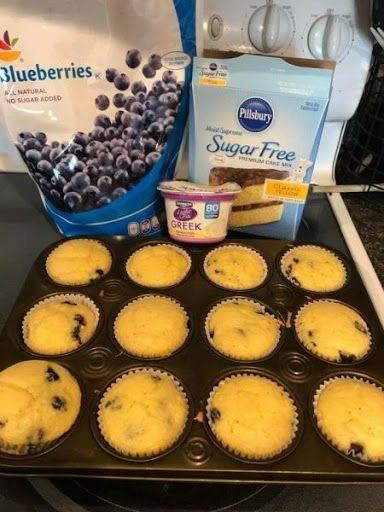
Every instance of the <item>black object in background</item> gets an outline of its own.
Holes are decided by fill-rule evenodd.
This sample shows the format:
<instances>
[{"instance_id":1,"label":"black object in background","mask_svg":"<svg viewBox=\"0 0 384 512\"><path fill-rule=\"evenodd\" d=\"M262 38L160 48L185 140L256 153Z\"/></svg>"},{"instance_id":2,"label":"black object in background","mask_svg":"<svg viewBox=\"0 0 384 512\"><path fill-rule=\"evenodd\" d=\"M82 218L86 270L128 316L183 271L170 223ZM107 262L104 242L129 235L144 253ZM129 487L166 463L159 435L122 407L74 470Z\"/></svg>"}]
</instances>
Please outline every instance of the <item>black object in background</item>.
<instances>
[{"instance_id":1,"label":"black object in background","mask_svg":"<svg viewBox=\"0 0 384 512\"><path fill-rule=\"evenodd\" d=\"M355 114L347 124L336 164L336 184L365 184L380 190L384 190L384 50L376 43L373 52L373 58L369 76L362 98ZM375 12L379 12L379 2L382 15L384 12L384 3L379 1Z\"/></svg>"},{"instance_id":2,"label":"black object in background","mask_svg":"<svg viewBox=\"0 0 384 512\"><path fill-rule=\"evenodd\" d=\"M384 4L383 0L373 0L372 5L372 26L377 29L378 27L380 28L384 28Z\"/></svg>"}]
</instances>

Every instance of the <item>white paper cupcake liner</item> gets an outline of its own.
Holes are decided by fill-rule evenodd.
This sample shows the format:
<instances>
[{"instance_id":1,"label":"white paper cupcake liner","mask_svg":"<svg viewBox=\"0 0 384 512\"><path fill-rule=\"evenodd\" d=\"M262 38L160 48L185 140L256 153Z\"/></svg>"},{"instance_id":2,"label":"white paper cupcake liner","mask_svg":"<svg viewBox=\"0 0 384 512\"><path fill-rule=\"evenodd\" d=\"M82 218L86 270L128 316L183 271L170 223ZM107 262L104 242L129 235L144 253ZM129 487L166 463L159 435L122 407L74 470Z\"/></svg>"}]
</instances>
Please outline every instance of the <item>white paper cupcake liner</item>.
<instances>
[{"instance_id":1,"label":"white paper cupcake liner","mask_svg":"<svg viewBox=\"0 0 384 512\"><path fill-rule=\"evenodd\" d=\"M56 281L53 277L49 274L47 266L48 259L57 251L61 248L61 246L67 242L72 240L71 238L63 241L52 250L48 255L45 261L45 271L51 281L61 286L76 287L86 286L92 283L89 282L77 284L69 283L64 283ZM110 271L112 266L112 255L110 251L106 245L102 242L98 240L91 238L81 238L79 239L75 238L74 240L79 240L90 241L101 246L109 253L110 257L110 264L108 268L104 274L98 278L92 281L97 281L102 278L106 276Z\"/></svg>"},{"instance_id":2,"label":"white paper cupcake liner","mask_svg":"<svg viewBox=\"0 0 384 512\"><path fill-rule=\"evenodd\" d=\"M373 348L372 343L372 337L371 332L364 318L360 314L359 312L349 305L336 300L330 299L317 299L306 303L297 310L294 314L293 321L293 325L294 329L297 339L304 349L319 358L328 361L332 363L342 364L346 364L357 363L361 361L366 358ZM364 355L359 357L355 356L355 360L348 362L343 363L343 362L333 358L329 357L325 354L318 350L314 347L312 348L306 345L302 340L299 334L298 324L299 318L302 312L306 309L314 304L323 303L330 303L328 302L340 304L347 307L359 314L361 320L363 324L367 331L368 339L368 346L367 350Z\"/></svg>"},{"instance_id":3,"label":"white paper cupcake liner","mask_svg":"<svg viewBox=\"0 0 384 512\"><path fill-rule=\"evenodd\" d=\"M42 300L36 303L33 307L29 309L24 317L22 324L22 336L24 344L27 346L29 350L37 354L48 356L53 355L64 355L73 352L86 345L93 337L99 324L100 318L100 311L96 304L86 295L78 293L58 293ZM95 320L93 332L89 339L81 344L78 348L68 351L63 352L59 349L58 351L52 350L48 352L36 352L29 344L27 333L27 327L28 319L34 310L44 304L51 303L61 303L65 301L84 304L93 312Z\"/></svg>"},{"instance_id":4,"label":"white paper cupcake liner","mask_svg":"<svg viewBox=\"0 0 384 512\"><path fill-rule=\"evenodd\" d=\"M57 439L50 442L42 442L23 444L19 445L6 442L0 439L0 452L3 454L21 456L34 456L39 455L52 447L60 440L62 436Z\"/></svg>"},{"instance_id":5,"label":"white paper cupcake liner","mask_svg":"<svg viewBox=\"0 0 384 512\"><path fill-rule=\"evenodd\" d=\"M333 251L324 247L319 245L309 244L302 244L293 247L290 249L286 250L281 258L279 263L281 272L287 280L297 287L303 290L310 292L322 294L327 293L332 293L336 292L340 290L344 287L347 282L348 278L348 270L345 265L341 258ZM337 259L343 268L344 272L344 280L342 284L337 288L330 290L313 290L305 287L298 283L294 277L287 275L284 269L285 263L288 256L294 251L298 248L304 248L308 248L321 249L327 252Z\"/></svg>"},{"instance_id":6,"label":"white paper cupcake liner","mask_svg":"<svg viewBox=\"0 0 384 512\"><path fill-rule=\"evenodd\" d=\"M299 414L293 397L287 392L285 388L272 378L261 374L249 373L245 371L245 372L233 374L221 380L212 388L207 401L205 411L206 417L210 430L220 446L225 450L236 457L251 462L270 462L283 456L285 451L293 444L298 433L299 427ZM211 401L220 386L232 379L241 376L258 376L275 383L284 394L289 399L293 406L294 410L294 418L292 428L292 435L289 441L279 449L262 457L252 457L233 448L217 437L214 430L214 424L209 413L211 408Z\"/></svg>"},{"instance_id":7,"label":"white paper cupcake liner","mask_svg":"<svg viewBox=\"0 0 384 512\"><path fill-rule=\"evenodd\" d=\"M138 249L133 251L126 261L125 268L126 273L129 279L135 283L146 288L157 288L161 289L165 288L169 288L176 285L181 283L186 278L190 271L192 264L192 260L187 251L176 245L165 243L161 243L157 244L152 244L146 245ZM149 285L143 284L136 280L129 271L129 263L132 257L137 254L148 249L148 247L157 247L159 246L164 247L168 247L182 255L188 263L187 268L184 275L178 281L168 285L163 285L159 286Z\"/></svg>"},{"instance_id":8,"label":"white paper cupcake liner","mask_svg":"<svg viewBox=\"0 0 384 512\"><path fill-rule=\"evenodd\" d=\"M120 347L132 356L144 359L163 359L169 357L180 350L186 342L190 334L190 328L188 325L190 318L187 312L182 305L178 301L171 297L165 295L157 294L145 294L147 295L142 295L132 300L124 307L120 310L116 317L114 321L113 327L114 335L116 341ZM154 355L148 356L130 351L127 347L124 346L123 342L119 340L119 337L117 333L117 322L118 320L130 306L132 304L140 302L147 300L153 298L160 298L168 301L176 305L185 315L187 322L187 331L184 339L180 345L175 348L172 352L166 355Z\"/></svg>"},{"instance_id":9,"label":"white paper cupcake liner","mask_svg":"<svg viewBox=\"0 0 384 512\"><path fill-rule=\"evenodd\" d=\"M119 377L103 391L103 394L99 402L97 410L97 423L100 434L107 445L120 455L129 459L133 459L138 461L143 460L148 460L148 458L159 457L164 455L178 445L184 434L190 417L190 403L186 392L180 381L173 375L163 370L149 367L143 368L132 369L128 371L123 375ZM137 373L147 373L153 376L164 377L171 379L181 393L185 401L186 409L185 422L182 429L178 432L173 441L166 447L159 450L152 450L145 454L126 453L122 451L120 447L113 443L103 431L102 421L100 417L100 411L107 399L105 396L108 391L112 389L114 385L129 376Z\"/></svg>"},{"instance_id":10,"label":"white paper cupcake liner","mask_svg":"<svg viewBox=\"0 0 384 512\"><path fill-rule=\"evenodd\" d=\"M314 421L315 421L319 431L326 441L339 452L345 455L352 460L357 460L369 464L384 463L384 458L369 458L360 453L357 453L353 455L348 451L343 449L323 430L323 426L321 420L316 413L317 405L321 394L328 385L332 382L343 380L353 380L366 383L383 392L384 390L382 386L378 385L371 380L353 375L343 375L332 377L322 382L315 392L312 402L314 417Z\"/></svg>"},{"instance_id":11,"label":"white paper cupcake liner","mask_svg":"<svg viewBox=\"0 0 384 512\"><path fill-rule=\"evenodd\" d=\"M268 312L266 305L265 305L254 299L246 297L236 296L222 300L209 310L204 323L205 334L208 341L212 348L224 356L231 359L247 361L255 361L269 357L274 352L281 341L282 331L282 323L278 317ZM220 348L215 345L210 332L209 325L213 314L224 304L230 303L249 303L258 307L260 312L264 315L274 319L278 323L279 331L279 335L273 348L267 354L251 359L232 356L220 350Z\"/></svg>"},{"instance_id":12,"label":"white paper cupcake liner","mask_svg":"<svg viewBox=\"0 0 384 512\"><path fill-rule=\"evenodd\" d=\"M267 278L269 269L266 261L262 255L255 249L239 244L226 244L209 251L205 257L203 262L203 266L204 272L207 278L215 285L225 289L236 291L245 291L254 289L259 287L263 285ZM217 253L224 249L229 248L237 248L248 251L251 254L259 259L263 267L264 272L263 277L260 282L255 284L251 287L242 289L228 286L224 286L216 282L209 276L207 263L210 258L213 254Z\"/></svg>"}]
</instances>

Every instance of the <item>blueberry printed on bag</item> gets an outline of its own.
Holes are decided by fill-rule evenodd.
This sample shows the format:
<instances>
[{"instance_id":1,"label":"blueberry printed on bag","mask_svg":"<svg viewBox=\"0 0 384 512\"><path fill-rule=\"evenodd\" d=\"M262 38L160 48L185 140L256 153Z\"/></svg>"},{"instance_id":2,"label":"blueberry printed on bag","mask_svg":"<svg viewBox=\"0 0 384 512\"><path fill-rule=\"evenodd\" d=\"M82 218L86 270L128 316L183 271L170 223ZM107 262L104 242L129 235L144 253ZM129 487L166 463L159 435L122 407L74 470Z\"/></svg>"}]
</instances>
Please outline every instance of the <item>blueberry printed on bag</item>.
<instances>
[{"instance_id":1,"label":"blueberry printed on bag","mask_svg":"<svg viewBox=\"0 0 384 512\"><path fill-rule=\"evenodd\" d=\"M18 35L18 58L11 62L0 53L1 102L6 126L17 149L39 189L46 208L62 232L67 235L90 234L154 234L161 229L162 203L155 188L160 180L172 178L183 133L188 103L188 86L191 76L191 59L195 52L195 7L192 1L165 1L161 10L149 0L127 0L101 1L104 10L87 0L79 8L78 25L60 24L62 13L58 8L39 36L44 40L42 52L34 46L37 26L33 27L33 15L29 21L12 17L13 8L22 10L25 1L17 0L11 7L2 7L2 22ZM86 3L93 14L85 27L81 23ZM98 32L103 25L109 30L103 34L104 44L100 45ZM139 226L139 230L131 229L130 225Z\"/></svg>"}]
</instances>

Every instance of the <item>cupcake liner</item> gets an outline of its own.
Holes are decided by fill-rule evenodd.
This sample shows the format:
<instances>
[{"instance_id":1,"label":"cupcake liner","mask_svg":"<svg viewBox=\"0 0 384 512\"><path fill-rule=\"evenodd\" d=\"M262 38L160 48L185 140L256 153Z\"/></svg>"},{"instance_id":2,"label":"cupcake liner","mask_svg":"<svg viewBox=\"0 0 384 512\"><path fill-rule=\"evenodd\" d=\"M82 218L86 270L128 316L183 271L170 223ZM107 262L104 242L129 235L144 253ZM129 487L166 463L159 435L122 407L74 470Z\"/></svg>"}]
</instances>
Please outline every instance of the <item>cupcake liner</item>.
<instances>
[{"instance_id":1,"label":"cupcake liner","mask_svg":"<svg viewBox=\"0 0 384 512\"><path fill-rule=\"evenodd\" d=\"M359 364L371 354L373 348L372 335L368 325L366 321L361 314L361 313L351 306L340 301L331 299L317 299L312 301L308 301L295 312L292 319L292 325L294 329L295 336L300 345L310 354L320 359L334 364L343 365ZM367 331L369 345L365 354L352 360L340 361L327 356L315 348L317 347L310 348L302 341L298 332L298 321L301 314L304 310L314 304L323 303L328 303L330 302L340 304L351 309L351 310L356 312L360 317Z\"/></svg>"},{"instance_id":2,"label":"cupcake liner","mask_svg":"<svg viewBox=\"0 0 384 512\"><path fill-rule=\"evenodd\" d=\"M222 379L214 386L210 392L206 403L205 412L206 421L209 427L209 430L218 446L230 455L245 462L263 463L274 462L287 456L294 449L299 438L299 434L300 422L299 413L296 402L290 393L278 382L273 378L263 374L259 373L245 371L232 374L229 376ZM271 381L281 389L286 397L288 397L294 408L294 420L291 439L282 448L262 457L255 458L236 450L217 437L214 431L213 423L209 412L211 408L211 402L213 397L221 385L230 380L240 376L257 376Z\"/></svg>"},{"instance_id":3,"label":"cupcake liner","mask_svg":"<svg viewBox=\"0 0 384 512\"><path fill-rule=\"evenodd\" d=\"M243 291L252 290L260 287L264 284L267 278L269 270L268 265L261 253L254 249L240 244L226 244L218 247L208 252L205 257L203 263L203 267L204 273L208 280L216 286L227 290L238 291ZM217 283L209 277L207 265L208 259L214 254L228 247L233 248L239 248L248 251L250 254L255 255L259 258L263 266L264 271L264 275L261 281L253 286L247 288L241 289L222 285Z\"/></svg>"},{"instance_id":4,"label":"cupcake liner","mask_svg":"<svg viewBox=\"0 0 384 512\"><path fill-rule=\"evenodd\" d=\"M322 429L322 423L316 413L317 405L321 394L330 383L341 380L353 380L366 383L384 392L383 386L375 383L374 381L368 378L364 378L363 376L351 375L346 374L338 376L331 377L323 381L317 388L312 399L313 419L315 425L321 437L334 449L340 454L352 461L362 463L376 465L374 464L384 465L384 458L367 458L362 454L357 452L353 453L342 449L335 440L331 439L329 435Z\"/></svg>"},{"instance_id":5,"label":"cupcake liner","mask_svg":"<svg viewBox=\"0 0 384 512\"><path fill-rule=\"evenodd\" d=\"M78 293L58 293L42 300L36 303L33 307L28 310L23 319L22 324L22 336L23 342L30 352L45 356L56 356L69 354L78 350L88 344L93 337L99 324L100 318L100 311L96 304L86 295ZM34 310L44 304L62 302L65 301L80 303L85 305L91 309L95 318L95 323L93 332L89 339L76 348L76 349L65 352L59 351L52 351L48 353L37 352L32 349L28 343L27 330L27 325L28 319Z\"/></svg>"},{"instance_id":6,"label":"cupcake liner","mask_svg":"<svg viewBox=\"0 0 384 512\"><path fill-rule=\"evenodd\" d=\"M142 295L132 300L122 308L116 316L113 323L113 329L114 337L120 348L121 348L128 354L136 358L145 359L164 359L170 357L182 349L190 335L191 330L188 324L190 323L190 316L180 302L173 298L169 296L158 294L145 294L147 295ZM178 306L184 313L187 320L187 332L185 337L181 344L177 347L169 354L166 355L148 356L130 351L120 342L117 333L117 327L116 325L119 318L129 308L131 304L141 302L152 298L159 298L167 300L172 303Z\"/></svg>"},{"instance_id":7,"label":"cupcake liner","mask_svg":"<svg viewBox=\"0 0 384 512\"><path fill-rule=\"evenodd\" d=\"M59 440L53 440L52 442L42 443L31 443L20 445L9 443L7 443L0 439L0 449L1 455L28 456L40 455L41 453L45 452L52 447Z\"/></svg>"},{"instance_id":8,"label":"cupcake liner","mask_svg":"<svg viewBox=\"0 0 384 512\"><path fill-rule=\"evenodd\" d=\"M159 243L155 244L148 244L132 252L126 261L125 266L124 264L126 274L131 281L140 286L146 288L154 288L163 289L170 288L179 284L185 280L188 275L190 271L192 266L192 262L191 258L187 252L183 249L175 244L165 243ZM178 281L169 285L162 286L146 285L139 282L130 274L129 269L129 263L133 255L134 255L145 250L149 247L159 247L157 246L169 247L176 251L184 257L188 264L187 269L184 276Z\"/></svg>"},{"instance_id":9,"label":"cupcake liner","mask_svg":"<svg viewBox=\"0 0 384 512\"><path fill-rule=\"evenodd\" d=\"M272 356L280 344L282 339L282 323L276 315L268 312L268 307L264 304L254 299L246 297L237 296L221 300L214 305L209 311L205 319L204 326L205 334L210 346L219 354L227 358L237 361L242 361L246 362L263 360ZM212 316L218 309L221 305L229 303L249 303L258 307L261 313L272 318L277 321L279 329L279 334L275 345L269 353L256 358L249 359L237 357L237 358L231 356L221 351L214 343L210 333L209 324Z\"/></svg>"},{"instance_id":10,"label":"cupcake liner","mask_svg":"<svg viewBox=\"0 0 384 512\"><path fill-rule=\"evenodd\" d=\"M5 442L0 438L0 452L2 457L11 456L21 457L24 458L42 455L58 447L73 431L77 426L80 416L82 413L82 405L77 417L71 427L59 437L47 442L42 442L26 443L21 445ZM81 399L83 403L83 395Z\"/></svg>"},{"instance_id":11,"label":"cupcake liner","mask_svg":"<svg viewBox=\"0 0 384 512\"><path fill-rule=\"evenodd\" d=\"M308 244L300 244L293 247L284 251L283 255L280 257L279 266L280 273L284 276L283 277L296 287L302 290L307 291L311 293L318 294L325 294L338 292L340 290L345 287L348 279L348 270L343 260L332 250L320 245ZM342 266L344 270L344 280L342 284L337 288L332 290L319 291L306 288L300 285L294 277L288 276L283 268L286 260L290 253L298 248L302 248L303 247L308 248L321 249L327 252L337 259Z\"/></svg>"},{"instance_id":12,"label":"cupcake liner","mask_svg":"<svg viewBox=\"0 0 384 512\"><path fill-rule=\"evenodd\" d=\"M109 254L111 259L109 269L99 278L92 281L98 281L106 276L110 272L112 265L113 260L111 251L104 243L96 239L90 238L72 238L74 239L69 238L69 239L63 241L58 245L51 251L50 251L45 260L44 267L45 272L48 277L51 281L57 285L62 286L72 286L76 287L87 286L91 284L90 282L78 284L69 283L61 283L54 280L50 275L47 268L47 264L48 260L54 253L60 249L63 244L69 241L73 240L77 240L90 241L103 247Z\"/></svg>"},{"instance_id":13,"label":"cupcake liner","mask_svg":"<svg viewBox=\"0 0 384 512\"><path fill-rule=\"evenodd\" d=\"M96 415L98 432L101 436L104 448L107 448L108 451L113 450L113 454L128 460L137 461L146 461L164 456L177 447L183 440L187 432L187 427L191 420L191 411L190 400L184 387L176 377L170 373L162 369L147 367L135 368L128 371L116 379L104 390L101 398L98 403ZM100 410L106 400L105 394L116 384L128 376L137 373L148 373L154 376L163 377L167 377L171 379L184 398L187 410L184 425L171 444L159 451L157 450L150 451L144 455L140 455L132 453L125 453L109 439L103 430L102 422L100 416Z\"/></svg>"}]
</instances>

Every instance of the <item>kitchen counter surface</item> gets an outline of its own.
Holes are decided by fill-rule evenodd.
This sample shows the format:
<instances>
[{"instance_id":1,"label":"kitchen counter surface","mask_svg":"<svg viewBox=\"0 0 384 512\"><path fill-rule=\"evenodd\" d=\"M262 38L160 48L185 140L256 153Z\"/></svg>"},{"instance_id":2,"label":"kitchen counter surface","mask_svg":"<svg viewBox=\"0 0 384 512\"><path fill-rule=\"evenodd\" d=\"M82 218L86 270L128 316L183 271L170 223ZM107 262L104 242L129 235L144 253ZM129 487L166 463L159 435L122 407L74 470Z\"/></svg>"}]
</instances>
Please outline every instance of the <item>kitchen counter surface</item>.
<instances>
[{"instance_id":1,"label":"kitchen counter surface","mask_svg":"<svg viewBox=\"0 0 384 512\"><path fill-rule=\"evenodd\" d=\"M384 287L384 193L353 193L351 194L343 194L343 199L357 229L378 276Z\"/></svg>"}]
</instances>

